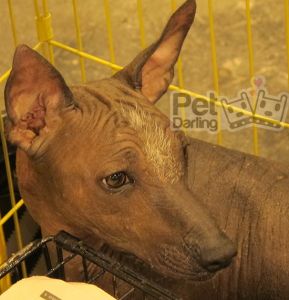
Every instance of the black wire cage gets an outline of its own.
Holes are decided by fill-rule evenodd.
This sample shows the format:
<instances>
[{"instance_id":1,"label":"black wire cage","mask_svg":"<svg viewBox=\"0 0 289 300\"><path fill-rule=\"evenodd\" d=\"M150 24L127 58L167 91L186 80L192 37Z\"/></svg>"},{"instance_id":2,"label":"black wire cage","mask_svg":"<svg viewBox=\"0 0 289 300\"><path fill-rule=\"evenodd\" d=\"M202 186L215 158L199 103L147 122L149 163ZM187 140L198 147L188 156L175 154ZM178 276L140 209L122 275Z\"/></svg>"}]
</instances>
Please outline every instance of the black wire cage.
<instances>
[{"instance_id":1,"label":"black wire cage","mask_svg":"<svg viewBox=\"0 0 289 300\"><path fill-rule=\"evenodd\" d=\"M13 283L23 278L21 267L22 263L28 260L31 256L38 255L44 257L46 271L42 274L36 274L65 280L65 266L70 262L77 257L81 259L82 271L85 283L90 283L98 285L98 281L107 274L111 277L111 285L108 292L117 299L161 299L165 300L180 299L154 282L128 266L121 263L117 260L104 253L97 251L86 245L80 240L66 232L62 231L56 235L37 240L29 244L20 251L15 254L3 264L0 267L0 279L10 273ZM88 269L88 264L92 264L96 266L99 271L91 275ZM55 261L51 257L51 253L52 246L56 251L57 257ZM125 283L126 289L121 288L121 283Z\"/></svg>"}]
</instances>

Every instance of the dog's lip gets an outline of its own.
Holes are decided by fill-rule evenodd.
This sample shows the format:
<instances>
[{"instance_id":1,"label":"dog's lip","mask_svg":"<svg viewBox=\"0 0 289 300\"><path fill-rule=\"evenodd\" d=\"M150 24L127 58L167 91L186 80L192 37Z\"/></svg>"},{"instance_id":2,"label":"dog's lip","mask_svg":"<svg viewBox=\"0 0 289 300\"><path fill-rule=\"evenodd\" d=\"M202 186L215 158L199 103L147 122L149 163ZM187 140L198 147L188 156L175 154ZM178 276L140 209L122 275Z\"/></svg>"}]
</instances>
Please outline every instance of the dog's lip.
<instances>
[{"instance_id":1,"label":"dog's lip","mask_svg":"<svg viewBox=\"0 0 289 300\"><path fill-rule=\"evenodd\" d=\"M216 275L216 273L212 273L205 270L203 271L192 272L191 270L187 269L183 269L183 270L172 267L174 266L169 266L162 264L162 273L164 272L167 274L162 276L164 276L168 278L183 279L185 279L193 281L204 281L208 280L212 278Z\"/></svg>"},{"instance_id":2,"label":"dog's lip","mask_svg":"<svg viewBox=\"0 0 289 300\"><path fill-rule=\"evenodd\" d=\"M154 269L155 270L163 276L167 278L174 278L178 280L184 279L194 281L205 281L213 278L216 274L216 271L215 273L209 272L205 270L200 270L193 272L192 269L188 268L180 269L182 268L176 268L176 265L169 265L162 263L157 265L159 266L154 266L153 270Z\"/></svg>"},{"instance_id":3,"label":"dog's lip","mask_svg":"<svg viewBox=\"0 0 289 300\"><path fill-rule=\"evenodd\" d=\"M191 255L186 254L186 251L179 251L180 255L172 255L170 251L166 253L162 252L156 257L156 265L152 268L156 269L160 269L160 272L168 274L169 275L165 277L173 277L179 279L187 279L195 281L202 281L211 279L217 272L210 272L206 270L199 264L197 259ZM167 246L162 249L164 250Z\"/></svg>"}]
</instances>

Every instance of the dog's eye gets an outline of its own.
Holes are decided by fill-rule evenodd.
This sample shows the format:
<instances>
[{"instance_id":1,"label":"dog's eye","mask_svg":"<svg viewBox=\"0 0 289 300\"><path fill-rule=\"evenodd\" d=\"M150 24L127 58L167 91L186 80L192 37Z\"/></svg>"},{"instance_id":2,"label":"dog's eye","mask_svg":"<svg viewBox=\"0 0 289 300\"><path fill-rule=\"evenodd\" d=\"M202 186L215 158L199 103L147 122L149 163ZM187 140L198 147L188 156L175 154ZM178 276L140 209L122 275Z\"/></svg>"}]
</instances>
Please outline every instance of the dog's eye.
<instances>
[{"instance_id":1,"label":"dog's eye","mask_svg":"<svg viewBox=\"0 0 289 300\"><path fill-rule=\"evenodd\" d=\"M129 183L133 183L133 179L132 179L124 172L119 172L112 174L104 178L102 181L105 186L110 189L118 189Z\"/></svg>"}]
</instances>

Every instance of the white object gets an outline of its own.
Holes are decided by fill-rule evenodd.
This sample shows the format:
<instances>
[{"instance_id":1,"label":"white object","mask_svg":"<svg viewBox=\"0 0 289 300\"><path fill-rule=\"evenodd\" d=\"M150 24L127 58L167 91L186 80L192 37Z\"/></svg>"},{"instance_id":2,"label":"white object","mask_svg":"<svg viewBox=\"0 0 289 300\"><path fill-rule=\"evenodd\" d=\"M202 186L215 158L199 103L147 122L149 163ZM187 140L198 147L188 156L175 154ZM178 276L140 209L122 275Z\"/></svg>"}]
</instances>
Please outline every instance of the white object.
<instances>
[{"instance_id":1,"label":"white object","mask_svg":"<svg viewBox=\"0 0 289 300\"><path fill-rule=\"evenodd\" d=\"M56 279L52 279L47 277L41 276L35 276L25 279L21 280L15 284L4 293L0 297L1 300L60 300L82 300L86 299L95 300L112 300L116 298L114 298L106 293L102 290L94 285L82 283L71 283Z\"/></svg>"}]
</instances>

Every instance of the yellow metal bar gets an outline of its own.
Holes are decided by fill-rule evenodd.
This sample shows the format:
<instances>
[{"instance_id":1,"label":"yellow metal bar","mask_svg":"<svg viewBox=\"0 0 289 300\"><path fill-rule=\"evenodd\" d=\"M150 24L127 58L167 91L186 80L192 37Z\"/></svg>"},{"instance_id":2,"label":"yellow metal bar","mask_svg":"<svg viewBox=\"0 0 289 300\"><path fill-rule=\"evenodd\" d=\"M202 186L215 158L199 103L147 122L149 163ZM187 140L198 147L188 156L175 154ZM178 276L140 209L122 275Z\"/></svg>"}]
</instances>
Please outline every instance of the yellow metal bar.
<instances>
[{"instance_id":1,"label":"yellow metal bar","mask_svg":"<svg viewBox=\"0 0 289 300\"><path fill-rule=\"evenodd\" d=\"M220 94L219 81L218 67L217 58L216 39L215 32L214 20L213 9L213 4L212 0L208 0L208 7L209 21L210 33L211 53L212 58L213 74L213 78L214 90L216 94L217 98L218 98ZM221 126L222 122L221 115L221 111L219 108L217 112L218 113L217 118L218 116L218 124L219 128L217 136L217 141L219 145L222 145L223 141L222 129Z\"/></svg>"},{"instance_id":2,"label":"yellow metal bar","mask_svg":"<svg viewBox=\"0 0 289 300\"><path fill-rule=\"evenodd\" d=\"M251 13L250 4L250 0L246 0L246 9L247 29L248 50L249 54L249 72L250 78L253 78L255 74L254 73L254 56L252 30ZM253 123L253 151L255 155L259 155L259 148L258 133L258 129ZM254 100L253 102L253 106L255 110L256 100L256 90L253 95Z\"/></svg>"},{"instance_id":3,"label":"yellow metal bar","mask_svg":"<svg viewBox=\"0 0 289 300\"><path fill-rule=\"evenodd\" d=\"M288 76L288 88L289 86L289 0L284 0L285 12L285 20L286 34L286 38L287 52L287 56Z\"/></svg>"},{"instance_id":4,"label":"yellow metal bar","mask_svg":"<svg viewBox=\"0 0 289 300\"><path fill-rule=\"evenodd\" d=\"M53 37L53 32L51 24L51 14L49 13L46 15L41 15L41 16L36 18L37 33L39 42L43 42L44 43L52 39Z\"/></svg>"},{"instance_id":5,"label":"yellow metal bar","mask_svg":"<svg viewBox=\"0 0 289 300\"><path fill-rule=\"evenodd\" d=\"M77 41L77 46L80 51L83 51L83 46L80 29L80 25L79 18L78 9L77 0L72 0L73 9L74 17L75 28ZM81 57L79 57L80 66L81 74L81 78L83 83L86 82L86 76L85 63L83 58Z\"/></svg>"},{"instance_id":6,"label":"yellow metal bar","mask_svg":"<svg viewBox=\"0 0 289 300\"><path fill-rule=\"evenodd\" d=\"M33 4L34 3L35 16L38 18L40 17L40 12L38 2L37 0L34 0Z\"/></svg>"},{"instance_id":7,"label":"yellow metal bar","mask_svg":"<svg viewBox=\"0 0 289 300\"><path fill-rule=\"evenodd\" d=\"M34 0L33 4L34 2L35 17L36 23L37 25L37 20L41 19L40 18L40 12L38 0ZM44 56L45 53L45 47L43 43L41 43L41 51ZM37 28L37 33L39 36L39 30L37 26L36 30Z\"/></svg>"},{"instance_id":8,"label":"yellow metal bar","mask_svg":"<svg viewBox=\"0 0 289 300\"><path fill-rule=\"evenodd\" d=\"M51 15L48 10L48 7L47 0L42 0L43 13L42 11L41 13L39 6L39 2L38 0L34 0L35 17L37 33L38 35L38 39L41 44L41 51L43 55L49 59L52 64L54 64L54 56L53 49L52 45L44 43L47 42L53 38L53 31L51 25Z\"/></svg>"},{"instance_id":9,"label":"yellow metal bar","mask_svg":"<svg viewBox=\"0 0 289 300\"><path fill-rule=\"evenodd\" d=\"M9 14L10 16L11 28L13 36L14 43L15 47L18 43L17 33L16 30L15 19L12 5L11 0L8 0Z\"/></svg>"},{"instance_id":10,"label":"yellow metal bar","mask_svg":"<svg viewBox=\"0 0 289 300\"><path fill-rule=\"evenodd\" d=\"M216 41L214 25L213 6L212 0L208 0L209 15L210 31L210 35L212 52L212 56L213 74L213 80L215 92L219 95L220 91L219 86L219 80L218 69L217 58Z\"/></svg>"},{"instance_id":11,"label":"yellow metal bar","mask_svg":"<svg viewBox=\"0 0 289 300\"><path fill-rule=\"evenodd\" d=\"M254 77L254 56L253 45L252 30L251 17L250 4L250 0L246 0L246 9L247 27L247 38L248 42L249 60L249 71L251 78Z\"/></svg>"},{"instance_id":12,"label":"yellow metal bar","mask_svg":"<svg viewBox=\"0 0 289 300\"><path fill-rule=\"evenodd\" d=\"M56 47L57 47L70 52L74 54L82 57L96 62L111 68L115 70L119 70L123 68L115 64L92 55L74 48L68 46L64 44L54 40L52 40L48 42L50 43Z\"/></svg>"},{"instance_id":13,"label":"yellow metal bar","mask_svg":"<svg viewBox=\"0 0 289 300\"><path fill-rule=\"evenodd\" d=\"M0 83L4 82L8 77L10 73L11 69L10 69L8 70L4 73L4 74L0 76Z\"/></svg>"},{"instance_id":14,"label":"yellow metal bar","mask_svg":"<svg viewBox=\"0 0 289 300\"><path fill-rule=\"evenodd\" d=\"M54 65L55 63L53 47L51 44L48 44L48 48L49 58L50 62ZM44 16L48 17L47 16L51 17L50 16L50 13L49 13L47 0L43 0L42 2L44 14ZM51 24L50 25L51 27ZM52 33L52 30L51 31Z\"/></svg>"},{"instance_id":15,"label":"yellow metal bar","mask_svg":"<svg viewBox=\"0 0 289 300\"><path fill-rule=\"evenodd\" d=\"M139 23L139 27L140 39L141 47L143 50L146 46L146 39L144 26L143 13L142 0L137 0L137 10Z\"/></svg>"},{"instance_id":16,"label":"yellow metal bar","mask_svg":"<svg viewBox=\"0 0 289 300\"><path fill-rule=\"evenodd\" d=\"M4 132L4 128L3 119L0 115L0 130L2 145L3 154L5 163L6 171L7 178L11 204L12 208L16 205L15 195L14 190L12 175L9 158L8 150ZM23 247L23 241L18 216L16 212L13 215L14 224L15 228L16 238L18 248L20 251ZM27 276L27 272L25 263L23 261L22 266L22 271L25 278Z\"/></svg>"},{"instance_id":17,"label":"yellow metal bar","mask_svg":"<svg viewBox=\"0 0 289 300\"><path fill-rule=\"evenodd\" d=\"M177 63L177 71L178 85L180 88L184 88L184 84L183 69L181 54L180 53ZM176 9L176 2L175 0L171 0L171 10L174 12ZM186 114L185 109L186 108L182 107L182 117L185 121L186 118ZM185 133L186 134L187 134L187 130L186 128L182 128Z\"/></svg>"},{"instance_id":18,"label":"yellow metal bar","mask_svg":"<svg viewBox=\"0 0 289 300\"><path fill-rule=\"evenodd\" d=\"M7 214L3 216L0 220L0 226L4 225L20 208L24 205L24 203L23 199L22 199L18 201Z\"/></svg>"},{"instance_id":19,"label":"yellow metal bar","mask_svg":"<svg viewBox=\"0 0 289 300\"><path fill-rule=\"evenodd\" d=\"M37 34L39 35L39 30L37 22L40 18L41 17L40 12L38 1L39 0L35 0L33 1L34 5L35 17L37 29ZM41 40L41 52L44 56L46 54L46 50L43 42ZM38 35L38 40L39 38L39 37Z\"/></svg>"},{"instance_id":20,"label":"yellow metal bar","mask_svg":"<svg viewBox=\"0 0 289 300\"><path fill-rule=\"evenodd\" d=\"M5 237L4 233L3 228L4 227L0 226L0 265L4 263L7 259L7 251ZM6 290L11 286L11 279L10 275L8 275L6 276L0 280L0 294L4 292ZM1 214L0 216L0 221L1 219Z\"/></svg>"},{"instance_id":21,"label":"yellow metal bar","mask_svg":"<svg viewBox=\"0 0 289 300\"><path fill-rule=\"evenodd\" d=\"M112 30L111 23L111 18L110 11L109 0L103 0L106 23L108 38L108 43L110 55L110 59L112 63L115 63L115 54L114 47Z\"/></svg>"},{"instance_id":22,"label":"yellow metal bar","mask_svg":"<svg viewBox=\"0 0 289 300\"><path fill-rule=\"evenodd\" d=\"M48 5L47 0L42 0L42 5L44 13L45 14L49 13L48 12Z\"/></svg>"}]
</instances>

